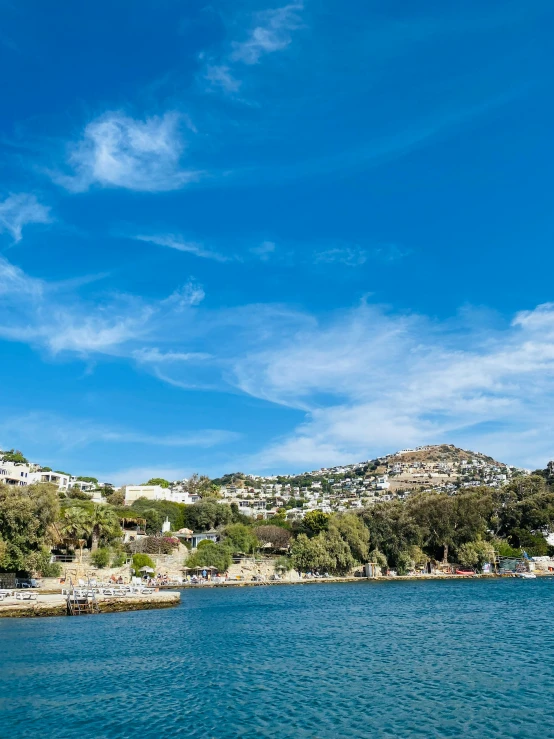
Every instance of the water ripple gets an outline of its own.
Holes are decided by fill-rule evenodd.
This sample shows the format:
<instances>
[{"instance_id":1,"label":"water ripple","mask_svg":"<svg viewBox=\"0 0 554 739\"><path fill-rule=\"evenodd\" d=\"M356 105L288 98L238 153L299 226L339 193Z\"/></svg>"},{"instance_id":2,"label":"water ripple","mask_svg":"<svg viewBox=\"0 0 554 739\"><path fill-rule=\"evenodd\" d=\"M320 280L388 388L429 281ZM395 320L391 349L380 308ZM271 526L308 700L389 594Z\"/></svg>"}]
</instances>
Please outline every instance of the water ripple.
<instances>
[{"instance_id":1,"label":"water ripple","mask_svg":"<svg viewBox=\"0 0 554 739\"><path fill-rule=\"evenodd\" d=\"M72 739L82 731L90 739L159 739L160 735L193 739L338 739L440 739L462 737L480 739L533 739L554 736L554 717L549 707L554 697L554 640L552 632L554 581L482 581L328 584L293 587L184 591L179 609L104 615L79 619L0 620L0 736L21 739L33 737Z\"/></svg>"}]
</instances>

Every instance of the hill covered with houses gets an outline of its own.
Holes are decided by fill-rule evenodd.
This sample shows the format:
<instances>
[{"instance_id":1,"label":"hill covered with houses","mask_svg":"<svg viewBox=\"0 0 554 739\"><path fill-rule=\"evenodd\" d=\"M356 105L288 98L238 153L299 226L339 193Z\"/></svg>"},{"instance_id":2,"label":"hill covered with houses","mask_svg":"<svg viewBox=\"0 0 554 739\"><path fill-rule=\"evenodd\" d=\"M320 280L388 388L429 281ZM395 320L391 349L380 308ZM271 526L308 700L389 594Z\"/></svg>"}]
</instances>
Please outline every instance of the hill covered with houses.
<instances>
[{"instance_id":1,"label":"hill covered with houses","mask_svg":"<svg viewBox=\"0 0 554 739\"><path fill-rule=\"evenodd\" d=\"M527 474L525 470L498 461L482 453L461 449L449 444L440 444L401 450L391 454L356 463L322 468L298 474L258 475L238 472L211 479L206 476L195 475L188 479L170 481L154 478L144 483L133 481L118 488L91 476L75 475L30 462L17 450L0 452L0 480L6 484L25 485L37 482L52 482L68 497L88 497L96 502L125 503L129 505L141 498L191 504L205 497L218 498L237 505L245 515L264 517L270 516L278 509L285 509L289 518L302 517L306 511L317 509L326 512L338 512L364 508L376 502L405 499L420 492L442 492L453 494L459 489L483 486L500 487L515 477Z\"/></svg>"}]
</instances>

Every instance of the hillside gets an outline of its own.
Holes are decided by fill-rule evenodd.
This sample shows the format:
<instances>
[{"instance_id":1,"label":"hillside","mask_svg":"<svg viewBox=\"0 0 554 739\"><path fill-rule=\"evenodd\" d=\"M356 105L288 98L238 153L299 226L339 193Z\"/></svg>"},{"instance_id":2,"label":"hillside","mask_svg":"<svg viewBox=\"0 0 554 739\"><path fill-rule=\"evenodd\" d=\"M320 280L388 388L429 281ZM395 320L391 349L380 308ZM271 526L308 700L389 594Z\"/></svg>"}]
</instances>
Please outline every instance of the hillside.
<instances>
[{"instance_id":1,"label":"hillside","mask_svg":"<svg viewBox=\"0 0 554 739\"><path fill-rule=\"evenodd\" d=\"M506 464L495 460L491 457L478 452L462 449L450 444L442 444L417 448L414 450L403 450L387 456L388 463L396 461L409 464L416 463L450 462L448 463L458 464L464 461L470 463L474 460L491 465L505 467Z\"/></svg>"}]
</instances>

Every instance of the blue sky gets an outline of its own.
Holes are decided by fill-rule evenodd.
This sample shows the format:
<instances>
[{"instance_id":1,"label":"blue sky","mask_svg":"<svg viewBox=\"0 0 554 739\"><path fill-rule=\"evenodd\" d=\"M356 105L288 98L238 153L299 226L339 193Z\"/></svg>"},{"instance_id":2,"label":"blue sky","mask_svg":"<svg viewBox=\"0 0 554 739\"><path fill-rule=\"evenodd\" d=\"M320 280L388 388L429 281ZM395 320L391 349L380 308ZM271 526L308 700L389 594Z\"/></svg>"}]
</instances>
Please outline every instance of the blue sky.
<instances>
[{"instance_id":1,"label":"blue sky","mask_svg":"<svg viewBox=\"0 0 554 739\"><path fill-rule=\"evenodd\" d=\"M76 5L31 1L1 3L0 55L4 71L1 135L0 242L1 446L22 448L32 459L79 474L95 474L116 483L142 482L152 474L176 478L198 471L214 475L239 469L259 473L288 472L365 459L410 445L445 441L485 452L511 463L535 468L553 457L554 360L552 84L554 8L550 2L469 1L463 4L321 0L278 4L252 2L105 1Z\"/></svg>"}]
</instances>

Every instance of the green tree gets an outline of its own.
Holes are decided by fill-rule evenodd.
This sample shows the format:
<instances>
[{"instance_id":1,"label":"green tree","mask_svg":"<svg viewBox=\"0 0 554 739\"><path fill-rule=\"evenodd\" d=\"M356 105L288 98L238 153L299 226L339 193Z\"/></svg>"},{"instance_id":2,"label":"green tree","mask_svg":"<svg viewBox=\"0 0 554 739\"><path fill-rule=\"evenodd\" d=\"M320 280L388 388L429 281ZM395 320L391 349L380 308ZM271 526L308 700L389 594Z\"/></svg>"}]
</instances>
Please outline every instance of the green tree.
<instances>
[{"instance_id":1,"label":"green tree","mask_svg":"<svg viewBox=\"0 0 554 739\"><path fill-rule=\"evenodd\" d=\"M198 502L186 507L185 516L185 526L195 531L205 531L229 524L232 520L232 512L230 506L219 503L212 499L198 501Z\"/></svg>"},{"instance_id":2,"label":"green tree","mask_svg":"<svg viewBox=\"0 0 554 739\"><path fill-rule=\"evenodd\" d=\"M300 572L308 572L314 570L326 570L330 567L331 563L325 542L320 535L310 538L305 534L301 533L294 541L291 548L291 560L296 570Z\"/></svg>"},{"instance_id":3,"label":"green tree","mask_svg":"<svg viewBox=\"0 0 554 739\"><path fill-rule=\"evenodd\" d=\"M61 521L60 528L61 534L66 538L76 542L81 539L86 539L91 535L90 520L90 514L84 508L72 506L64 511L64 515Z\"/></svg>"},{"instance_id":4,"label":"green tree","mask_svg":"<svg viewBox=\"0 0 554 739\"><path fill-rule=\"evenodd\" d=\"M323 532L316 537L323 539L323 545L326 551L328 560L326 569L334 574L341 575L345 575L351 570L355 563L355 561L348 544L341 536L338 530L330 528L327 532Z\"/></svg>"},{"instance_id":5,"label":"green tree","mask_svg":"<svg viewBox=\"0 0 554 739\"><path fill-rule=\"evenodd\" d=\"M476 539L484 535L488 526L487 522L488 502L472 492L453 496L442 494L428 494L422 495L410 502L408 510L421 529L425 544L433 549L442 549L443 557L443 562L447 562L450 547L456 548L463 543Z\"/></svg>"},{"instance_id":6,"label":"green tree","mask_svg":"<svg viewBox=\"0 0 554 739\"><path fill-rule=\"evenodd\" d=\"M50 483L39 483L27 486L0 485L0 537L4 543L3 548L2 566L4 570L23 571L33 569L35 560L51 541L54 534L53 526L59 517L59 501L56 486Z\"/></svg>"},{"instance_id":7,"label":"green tree","mask_svg":"<svg viewBox=\"0 0 554 739\"><path fill-rule=\"evenodd\" d=\"M147 482L143 484L146 485L153 486L157 485L161 486L163 488L169 488L171 483L163 478L152 478Z\"/></svg>"},{"instance_id":8,"label":"green tree","mask_svg":"<svg viewBox=\"0 0 554 739\"><path fill-rule=\"evenodd\" d=\"M400 552L397 558L396 569L397 573L402 576L408 574L408 572L412 570L415 565L414 560L410 551L407 549Z\"/></svg>"},{"instance_id":9,"label":"green tree","mask_svg":"<svg viewBox=\"0 0 554 739\"><path fill-rule=\"evenodd\" d=\"M162 524L167 516L171 524L171 530L176 531L186 526L186 510L191 507L183 504L170 501L155 501L144 498L141 498L133 502L131 509L136 512L142 517L147 518L148 533L158 533L161 529ZM156 512L154 517L150 512L148 516L144 515L145 511Z\"/></svg>"},{"instance_id":10,"label":"green tree","mask_svg":"<svg viewBox=\"0 0 554 739\"><path fill-rule=\"evenodd\" d=\"M190 478L183 482L183 487L190 495L198 495L204 498L204 497L211 498L219 496L219 486L213 483L207 476L194 473Z\"/></svg>"},{"instance_id":11,"label":"green tree","mask_svg":"<svg viewBox=\"0 0 554 739\"><path fill-rule=\"evenodd\" d=\"M468 567L476 567L482 570L483 564L494 561L494 547L488 542L479 539L474 541L467 542L461 545L458 549L458 558L461 564Z\"/></svg>"},{"instance_id":12,"label":"green tree","mask_svg":"<svg viewBox=\"0 0 554 739\"><path fill-rule=\"evenodd\" d=\"M513 529L510 535L510 542L514 547L523 549L529 556L546 556L550 550L550 546L541 531L536 533L523 529Z\"/></svg>"},{"instance_id":13,"label":"green tree","mask_svg":"<svg viewBox=\"0 0 554 739\"><path fill-rule=\"evenodd\" d=\"M136 576L140 576L140 569L143 567L149 567L153 570L155 570L155 564L151 557L146 554L142 553L135 553L132 558L132 567L134 571Z\"/></svg>"},{"instance_id":14,"label":"green tree","mask_svg":"<svg viewBox=\"0 0 554 739\"><path fill-rule=\"evenodd\" d=\"M354 514L344 514L340 515L333 515L329 521L329 532L337 532L340 536L348 545L354 559L358 562L367 562L369 550L370 534L368 529L365 525L360 517Z\"/></svg>"},{"instance_id":15,"label":"green tree","mask_svg":"<svg viewBox=\"0 0 554 739\"><path fill-rule=\"evenodd\" d=\"M91 500L92 495L81 490L78 486L74 485L67 491L67 498L74 500Z\"/></svg>"},{"instance_id":16,"label":"green tree","mask_svg":"<svg viewBox=\"0 0 554 739\"><path fill-rule=\"evenodd\" d=\"M251 527L238 523L227 525L224 531L224 539L223 544L233 553L252 553L259 546L259 542Z\"/></svg>"},{"instance_id":17,"label":"green tree","mask_svg":"<svg viewBox=\"0 0 554 739\"><path fill-rule=\"evenodd\" d=\"M303 533L310 537L316 536L323 531L326 531L329 523L330 515L319 510L315 510L313 511L308 511L305 515L301 523L301 528Z\"/></svg>"},{"instance_id":18,"label":"green tree","mask_svg":"<svg viewBox=\"0 0 554 739\"><path fill-rule=\"evenodd\" d=\"M407 505L399 501L394 501L374 504L369 508L362 512L362 518L370 533L370 539L373 549L383 553L391 566L395 568L401 552L413 545L421 545L422 537L421 527L411 514Z\"/></svg>"},{"instance_id":19,"label":"green tree","mask_svg":"<svg viewBox=\"0 0 554 739\"><path fill-rule=\"evenodd\" d=\"M122 506L125 501L125 494L121 491L114 491L112 487L111 492L108 491L111 489L104 487L104 494L108 493L105 498L108 504L115 506Z\"/></svg>"},{"instance_id":20,"label":"green tree","mask_svg":"<svg viewBox=\"0 0 554 739\"><path fill-rule=\"evenodd\" d=\"M220 572L225 572L230 567L232 560L230 551L225 545L212 542L206 541L202 547L199 547L195 553L191 554L185 562L186 566L191 568L200 567L215 567Z\"/></svg>"},{"instance_id":21,"label":"green tree","mask_svg":"<svg viewBox=\"0 0 554 739\"><path fill-rule=\"evenodd\" d=\"M147 533L151 535L160 533L161 531L163 521L162 514L154 508L150 507L140 511L140 516L146 521L145 528Z\"/></svg>"},{"instance_id":22,"label":"green tree","mask_svg":"<svg viewBox=\"0 0 554 739\"><path fill-rule=\"evenodd\" d=\"M16 464L27 464L28 462L27 458L18 450L11 449L11 450L0 452L0 458L2 461L15 463Z\"/></svg>"},{"instance_id":23,"label":"green tree","mask_svg":"<svg viewBox=\"0 0 554 739\"><path fill-rule=\"evenodd\" d=\"M94 503L91 514L89 514L89 524L91 535L91 553L97 550L101 539L108 541L116 537L121 535L121 531L118 518L114 511L103 505Z\"/></svg>"},{"instance_id":24,"label":"green tree","mask_svg":"<svg viewBox=\"0 0 554 739\"><path fill-rule=\"evenodd\" d=\"M94 566L101 569L107 567L110 562L110 552L109 548L103 547L102 548L98 548L95 552L91 553L91 560Z\"/></svg>"},{"instance_id":25,"label":"green tree","mask_svg":"<svg viewBox=\"0 0 554 739\"><path fill-rule=\"evenodd\" d=\"M369 554L369 561L374 563L382 569L386 569L388 565L387 558L379 549L375 548Z\"/></svg>"}]
</instances>

